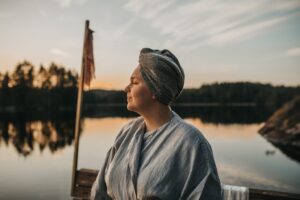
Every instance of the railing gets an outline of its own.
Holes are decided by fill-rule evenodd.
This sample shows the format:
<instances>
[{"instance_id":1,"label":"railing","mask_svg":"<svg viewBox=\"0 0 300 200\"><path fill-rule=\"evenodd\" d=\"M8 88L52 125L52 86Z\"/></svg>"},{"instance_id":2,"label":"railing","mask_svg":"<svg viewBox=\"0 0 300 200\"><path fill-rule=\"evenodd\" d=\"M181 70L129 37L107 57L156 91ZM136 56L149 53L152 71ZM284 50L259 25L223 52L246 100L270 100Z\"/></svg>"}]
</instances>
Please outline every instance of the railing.
<instances>
[{"instance_id":1,"label":"railing","mask_svg":"<svg viewBox=\"0 0 300 200\"><path fill-rule=\"evenodd\" d=\"M75 185L73 196L74 199L89 199L92 185L95 180L98 173L98 170L86 169L81 169L76 172ZM249 200L300 200L300 196L299 194L280 192L266 190L249 188Z\"/></svg>"}]
</instances>

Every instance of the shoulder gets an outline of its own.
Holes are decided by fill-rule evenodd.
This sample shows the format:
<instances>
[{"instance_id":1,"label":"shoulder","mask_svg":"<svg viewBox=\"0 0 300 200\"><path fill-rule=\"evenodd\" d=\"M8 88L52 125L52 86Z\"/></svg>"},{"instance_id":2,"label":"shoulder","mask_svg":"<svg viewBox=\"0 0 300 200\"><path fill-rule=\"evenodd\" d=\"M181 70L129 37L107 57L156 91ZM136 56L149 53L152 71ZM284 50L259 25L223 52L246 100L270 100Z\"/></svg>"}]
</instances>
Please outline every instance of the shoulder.
<instances>
[{"instance_id":1,"label":"shoulder","mask_svg":"<svg viewBox=\"0 0 300 200\"><path fill-rule=\"evenodd\" d=\"M177 151L182 152L188 152L192 154L190 155L197 155L205 159L209 160L212 155L213 155L210 143L209 142L205 137L200 130L193 125L180 118L173 121L176 123L176 128L173 133L172 135L176 138L177 148L178 146Z\"/></svg>"},{"instance_id":2,"label":"shoulder","mask_svg":"<svg viewBox=\"0 0 300 200\"><path fill-rule=\"evenodd\" d=\"M139 127L143 125L144 121L142 117L140 116L141 117L137 117L131 120L124 125L119 132L115 140L115 144L118 144L122 142L125 138L132 137L135 129L136 130Z\"/></svg>"},{"instance_id":3,"label":"shoulder","mask_svg":"<svg viewBox=\"0 0 300 200\"><path fill-rule=\"evenodd\" d=\"M187 122L177 115L176 117L175 115L175 119L173 122L176 127L175 131L176 135L178 135L182 141L183 142L193 143L198 144L205 142L206 142L206 139L200 130L193 125Z\"/></svg>"}]
</instances>

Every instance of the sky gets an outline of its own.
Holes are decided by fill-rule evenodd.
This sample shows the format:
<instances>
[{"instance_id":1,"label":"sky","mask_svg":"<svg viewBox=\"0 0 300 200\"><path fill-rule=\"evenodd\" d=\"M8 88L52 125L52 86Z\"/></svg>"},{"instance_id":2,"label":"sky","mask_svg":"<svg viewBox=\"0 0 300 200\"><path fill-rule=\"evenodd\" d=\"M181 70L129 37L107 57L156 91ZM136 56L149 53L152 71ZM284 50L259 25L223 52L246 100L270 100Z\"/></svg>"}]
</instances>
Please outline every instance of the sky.
<instances>
[{"instance_id":1,"label":"sky","mask_svg":"<svg viewBox=\"0 0 300 200\"><path fill-rule=\"evenodd\" d=\"M300 85L300 0L201 0L197 1L189 0L182 1L178 0L119 0L113 1L91 0L0 0L0 72L13 71L17 63L26 60L38 67L42 64L47 67L52 62L80 72L83 43L85 20L90 20L90 27L94 31L94 53L96 68L96 78L92 83L92 88L117 89L122 89L128 84L130 75L138 63L138 56L141 49L145 47L156 49L168 49L177 56L185 72L186 77L185 88L197 88L204 84L219 82L228 82L245 81L267 83L290 86Z\"/></svg>"}]
</instances>

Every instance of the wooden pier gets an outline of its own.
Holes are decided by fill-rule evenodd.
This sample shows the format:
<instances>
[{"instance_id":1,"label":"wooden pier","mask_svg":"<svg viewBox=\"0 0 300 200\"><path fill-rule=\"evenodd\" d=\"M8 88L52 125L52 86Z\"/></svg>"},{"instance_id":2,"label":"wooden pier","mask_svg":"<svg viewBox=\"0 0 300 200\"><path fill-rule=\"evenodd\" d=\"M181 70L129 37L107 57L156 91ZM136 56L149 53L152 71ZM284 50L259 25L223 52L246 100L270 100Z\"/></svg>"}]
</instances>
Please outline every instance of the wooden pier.
<instances>
[{"instance_id":1,"label":"wooden pier","mask_svg":"<svg viewBox=\"0 0 300 200\"><path fill-rule=\"evenodd\" d=\"M89 199L92 185L95 180L98 173L98 170L86 169L81 169L76 172L76 181L73 196L74 199ZM300 194L287 193L283 192L271 191L258 189L254 189L250 188L249 191L249 200L300 200Z\"/></svg>"}]
</instances>

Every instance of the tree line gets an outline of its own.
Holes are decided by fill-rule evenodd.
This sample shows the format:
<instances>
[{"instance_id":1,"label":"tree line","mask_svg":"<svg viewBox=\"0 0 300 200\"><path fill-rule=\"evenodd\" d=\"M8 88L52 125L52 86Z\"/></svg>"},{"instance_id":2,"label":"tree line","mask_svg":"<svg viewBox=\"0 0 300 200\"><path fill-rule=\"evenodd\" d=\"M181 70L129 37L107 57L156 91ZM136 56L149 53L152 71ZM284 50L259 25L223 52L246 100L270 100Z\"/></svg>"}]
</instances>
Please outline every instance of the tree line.
<instances>
[{"instance_id":1,"label":"tree line","mask_svg":"<svg viewBox=\"0 0 300 200\"><path fill-rule=\"evenodd\" d=\"M221 106L269 106L275 109L279 107L296 96L300 94L300 87L274 86L268 84L245 82L238 82L230 83L223 83L205 84L198 88L184 89L177 99L173 104L174 106L179 105L184 105ZM126 95L123 91L105 90L92 90L85 93L85 103L90 105L103 104L126 104Z\"/></svg>"},{"instance_id":2,"label":"tree line","mask_svg":"<svg viewBox=\"0 0 300 200\"><path fill-rule=\"evenodd\" d=\"M188 89L184 90L176 102L181 103L187 102L192 103L213 103L226 105L235 104L240 104L262 106L271 106L278 107L300 94L300 87L274 86L270 84L255 83L249 82L241 82L227 83L223 83L203 84L200 88L196 89Z\"/></svg>"},{"instance_id":3,"label":"tree line","mask_svg":"<svg viewBox=\"0 0 300 200\"><path fill-rule=\"evenodd\" d=\"M25 111L28 113L32 113L46 110L55 114L58 111L75 111L76 103L78 79L78 73L73 70L68 70L63 66L52 63L47 67L40 65L36 72L34 65L26 60L17 64L13 72L0 73L0 111L18 112ZM300 87L276 86L269 84L243 82L225 83L204 84L198 88L194 88L184 89L179 97L174 104L176 105L185 104L200 104L223 105L230 105L234 104L239 105L270 106L277 108L287 101L300 94ZM123 91L113 90L104 90L98 89L84 92L84 107L90 107L94 105L104 104L117 105L126 105L126 95Z\"/></svg>"},{"instance_id":4,"label":"tree line","mask_svg":"<svg viewBox=\"0 0 300 200\"><path fill-rule=\"evenodd\" d=\"M52 63L47 67L40 65L39 69L36 72L33 64L27 61L24 61L17 64L13 72L0 73L0 107L2 110L15 111L25 111L34 109L36 110L53 109L53 111L57 111L57 109L61 109L66 106L74 106L76 101L76 97L78 77L78 73L73 70L68 70L63 66Z\"/></svg>"}]
</instances>

